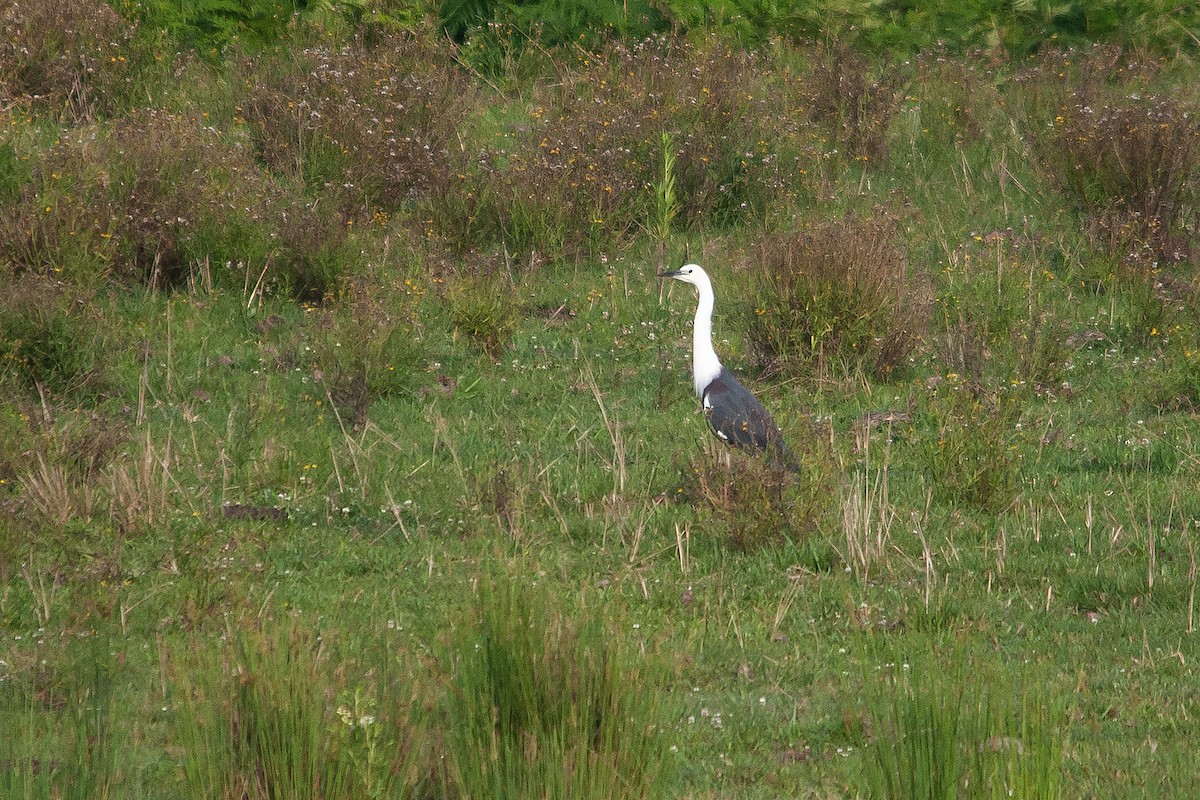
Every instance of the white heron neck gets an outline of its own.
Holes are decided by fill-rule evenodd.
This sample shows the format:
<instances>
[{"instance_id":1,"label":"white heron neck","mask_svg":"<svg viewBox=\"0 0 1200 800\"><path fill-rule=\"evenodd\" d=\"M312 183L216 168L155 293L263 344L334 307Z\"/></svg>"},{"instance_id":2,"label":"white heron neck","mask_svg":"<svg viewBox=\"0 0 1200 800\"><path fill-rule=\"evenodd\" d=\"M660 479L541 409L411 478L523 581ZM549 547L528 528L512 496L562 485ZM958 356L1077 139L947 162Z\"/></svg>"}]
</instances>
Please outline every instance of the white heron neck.
<instances>
[{"instance_id":1,"label":"white heron neck","mask_svg":"<svg viewBox=\"0 0 1200 800\"><path fill-rule=\"evenodd\" d=\"M722 368L712 343L712 320L714 305L714 294L710 284L702 283L697 286L699 299L693 327L693 378L695 390L698 396L703 396L703 391L719 374Z\"/></svg>"}]
</instances>

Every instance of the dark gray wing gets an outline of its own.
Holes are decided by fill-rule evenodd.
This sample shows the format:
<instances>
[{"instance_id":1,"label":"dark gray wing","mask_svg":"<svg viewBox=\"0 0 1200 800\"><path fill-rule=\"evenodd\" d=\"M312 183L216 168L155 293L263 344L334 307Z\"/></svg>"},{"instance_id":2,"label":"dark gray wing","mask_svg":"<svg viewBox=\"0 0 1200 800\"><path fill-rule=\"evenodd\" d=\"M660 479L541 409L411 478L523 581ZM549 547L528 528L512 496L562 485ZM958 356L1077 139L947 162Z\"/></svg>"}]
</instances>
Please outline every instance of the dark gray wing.
<instances>
[{"instance_id":1,"label":"dark gray wing","mask_svg":"<svg viewBox=\"0 0 1200 800\"><path fill-rule=\"evenodd\" d=\"M772 452L779 455L787 455L787 450L778 427L770 414L754 396L727 370L723 368L717 377L706 387L702 396L702 406L715 434L724 441L738 447Z\"/></svg>"}]
</instances>

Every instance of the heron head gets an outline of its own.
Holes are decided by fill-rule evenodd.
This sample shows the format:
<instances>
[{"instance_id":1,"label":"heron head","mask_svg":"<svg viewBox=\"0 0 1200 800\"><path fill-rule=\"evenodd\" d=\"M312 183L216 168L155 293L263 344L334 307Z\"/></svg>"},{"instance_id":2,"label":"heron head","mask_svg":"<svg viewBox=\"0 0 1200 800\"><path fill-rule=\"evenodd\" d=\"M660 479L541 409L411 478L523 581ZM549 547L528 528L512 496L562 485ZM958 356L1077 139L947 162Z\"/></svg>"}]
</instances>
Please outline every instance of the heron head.
<instances>
[{"instance_id":1,"label":"heron head","mask_svg":"<svg viewBox=\"0 0 1200 800\"><path fill-rule=\"evenodd\" d=\"M660 273L657 277L664 278L671 278L697 286L699 286L709 281L708 277L704 270L697 264L688 264L676 270Z\"/></svg>"}]
</instances>

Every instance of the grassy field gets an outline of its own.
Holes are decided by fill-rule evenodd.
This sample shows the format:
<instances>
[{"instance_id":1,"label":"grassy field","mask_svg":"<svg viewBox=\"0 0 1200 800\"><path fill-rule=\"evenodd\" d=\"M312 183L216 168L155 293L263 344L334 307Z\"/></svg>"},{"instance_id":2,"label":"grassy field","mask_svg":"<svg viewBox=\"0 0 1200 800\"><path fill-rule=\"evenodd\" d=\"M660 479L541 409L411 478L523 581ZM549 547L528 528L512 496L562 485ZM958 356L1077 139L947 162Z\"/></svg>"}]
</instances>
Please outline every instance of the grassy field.
<instances>
[{"instance_id":1,"label":"grassy field","mask_svg":"<svg viewBox=\"0 0 1200 800\"><path fill-rule=\"evenodd\" d=\"M768 41L749 52L710 35L505 53L502 70L427 33L291 31L291 46L181 55L96 2L6 18L39 58L0 61L0 282L0 796L30 798L864 797L1193 798L1200 788L1195 591L1200 527L1200 240L1200 98L1193 54L1081 45L1022 58L994 51L875 55L844 46ZM793 478L715 443L690 387L691 288L654 277L689 260L705 265L717 288L716 349L774 413L804 468Z\"/></svg>"}]
</instances>

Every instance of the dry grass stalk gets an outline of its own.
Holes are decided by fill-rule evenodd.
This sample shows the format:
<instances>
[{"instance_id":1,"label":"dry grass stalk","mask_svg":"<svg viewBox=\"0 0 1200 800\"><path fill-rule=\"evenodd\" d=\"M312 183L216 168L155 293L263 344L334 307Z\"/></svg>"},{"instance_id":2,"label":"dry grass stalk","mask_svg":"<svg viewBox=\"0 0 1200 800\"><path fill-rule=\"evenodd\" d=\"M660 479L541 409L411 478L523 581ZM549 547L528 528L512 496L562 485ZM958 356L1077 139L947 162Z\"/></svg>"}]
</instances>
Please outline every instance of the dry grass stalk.
<instances>
[{"instance_id":1,"label":"dry grass stalk","mask_svg":"<svg viewBox=\"0 0 1200 800\"><path fill-rule=\"evenodd\" d=\"M25 495L38 515L46 522L61 527L73 519L91 521L96 503L96 496L93 487L86 482L73 479L67 467L63 464L46 458L42 453L37 453L37 465L28 471L20 481L25 491Z\"/></svg>"},{"instance_id":2,"label":"dry grass stalk","mask_svg":"<svg viewBox=\"0 0 1200 800\"><path fill-rule=\"evenodd\" d=\"M167 520L169 516L172 479L170 473L171 451L170 436L160 454L155 446L151 434L148 429L141 443L140 451L131 458L114 464L109 472L110 516L116 526L123 530L150 528Z\"/></svg>"},{"instance_id":3,"label":"dry grass stalk","mask_svg":"<svg viewBox=\"0 0 1200 800\"><path fill-rule=\"evenodd\" d=\"M885 557L891 537L891 526L897 514L889 499L888 471L886 466L875 473L874 481L870 476L856 475L848 493L843 502L843 525L846 543L845 561L861 579L867 579L873 566Z\"/></svg>"}]
</instances>

